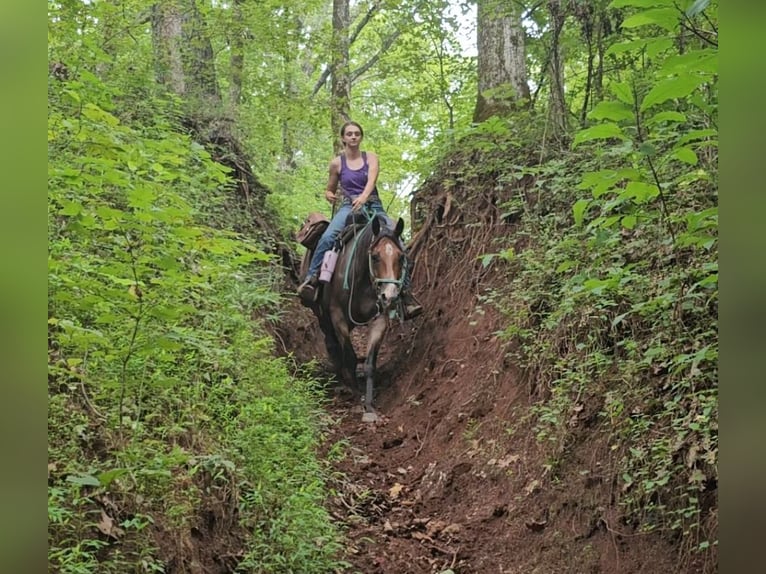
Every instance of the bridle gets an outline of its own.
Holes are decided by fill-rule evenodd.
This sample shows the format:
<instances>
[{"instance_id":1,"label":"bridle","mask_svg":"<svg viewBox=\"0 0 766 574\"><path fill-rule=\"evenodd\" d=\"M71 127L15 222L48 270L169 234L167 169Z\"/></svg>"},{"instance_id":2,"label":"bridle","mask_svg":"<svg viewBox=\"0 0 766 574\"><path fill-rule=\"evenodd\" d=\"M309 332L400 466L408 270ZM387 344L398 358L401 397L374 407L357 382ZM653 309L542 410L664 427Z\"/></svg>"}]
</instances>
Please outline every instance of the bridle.
<instances>
[{"instance_id":1,"label":"bridle","mask_svg":"<svg viewBox=\"0 0 766 574\"><path fill-rule=\"evenodd\" d=\"M377 310L376 314L367 321L363 323L357 322L353 317L351 312L353 296L353 285L348 300L348 316L350 321L357 326L364 326L380 316L385 308L385 305L382 300L383 295L382 290L386 285L391 284L395 285L401 290L405 278L406 270L406 258L403 259L404 252L399 246L396 237L389 232L382 231L371 243L367 250L368 268L368 273L376 294L376 306ZM382 278L376 276L373 263L374 250L378 243L386 237L395 245L398 252L398 256L403 258L399 278ZM390 311L390 318L395 317L398 310L400 317L404 314L398 309L399 305Z\"/></svg>"},{"instance_id":2,"label":"bridle","mask_svg":"<svg viewBox=\"0 0 766 574\"><path fill-rule=\"evenodd\" d=\"M403 284L406 270L406 266L403 259L401 267L401 272L399 278L379 278L374 274L373 259L373 251L376 245L384 238L389 238L396 247L399 253L399 257L403 257L404 253L398 245L394 236L386 234L380 234L371 244L368 250L368 258L369 274L377 294L379 307L380 305L381 288L387 284L395 284L400 290Z\"/></svg>"}]
</instances>

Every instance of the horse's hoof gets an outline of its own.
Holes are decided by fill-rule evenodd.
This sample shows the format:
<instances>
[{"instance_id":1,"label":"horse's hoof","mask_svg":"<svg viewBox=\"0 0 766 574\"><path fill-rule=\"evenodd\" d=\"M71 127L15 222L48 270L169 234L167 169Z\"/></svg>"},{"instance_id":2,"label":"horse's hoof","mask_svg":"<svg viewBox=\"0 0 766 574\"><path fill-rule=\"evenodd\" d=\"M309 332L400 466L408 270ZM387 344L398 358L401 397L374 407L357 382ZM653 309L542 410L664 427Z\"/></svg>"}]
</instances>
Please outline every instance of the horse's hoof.
<instances>
[{"instance_id":1,"label":"horse's hoof","mask_svg":"<svg viewBox=\"0 0 766 574\"><path fill-rule=\"evenodd\" d=\"M362 422L369 423L373 423L378 421L379 419L378 415L374 412L364 412L362 416Z\"/></svg>"}]
</instances>

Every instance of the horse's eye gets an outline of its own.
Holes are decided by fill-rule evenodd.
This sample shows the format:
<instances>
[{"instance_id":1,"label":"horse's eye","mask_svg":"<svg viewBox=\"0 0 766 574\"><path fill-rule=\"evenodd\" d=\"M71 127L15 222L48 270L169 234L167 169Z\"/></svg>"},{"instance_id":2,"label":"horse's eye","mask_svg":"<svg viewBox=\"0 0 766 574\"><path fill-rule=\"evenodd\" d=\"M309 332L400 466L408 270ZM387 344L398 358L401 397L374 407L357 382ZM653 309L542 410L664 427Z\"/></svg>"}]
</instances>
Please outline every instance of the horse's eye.
<instances>
[{"instance_id":1,"label":"horse's eye","mask_svg":"<svg viewBox=\"0 0 766 574\"><path fill-rule=\"evenodd\" d=\"M375 253L371 256L373 262L378 263L380 260L381 259L379 254Z\"/></svg>"}]
</instances>

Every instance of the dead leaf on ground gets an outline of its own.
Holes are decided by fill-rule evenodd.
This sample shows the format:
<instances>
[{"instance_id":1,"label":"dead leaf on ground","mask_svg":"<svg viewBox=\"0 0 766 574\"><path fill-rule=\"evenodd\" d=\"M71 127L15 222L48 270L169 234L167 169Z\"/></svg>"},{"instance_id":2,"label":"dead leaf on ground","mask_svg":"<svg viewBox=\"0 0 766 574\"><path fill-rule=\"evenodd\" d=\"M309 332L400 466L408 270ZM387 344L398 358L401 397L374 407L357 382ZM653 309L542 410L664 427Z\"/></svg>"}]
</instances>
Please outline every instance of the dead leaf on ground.
<instances>
[{"instance_id":1,"label":"dead leaf on ground","mask_svg":"<svg viewBox=\"0 0 766 574\"><path fill-rule=\"evenodd\" d=\"M539 480L535 479L528 483L527 485L524 489L525 492L527 496L528 496L536 492L540 489L540 484Z\"/></svg>"},{"instance_id":2,"label":"dead leaf on ground","mask_svg":"<svg viewBox=\"0 0 766 574\"><path fill-rule=\"evenodd\" d=\"M547 520L540 521L534 520L529 521L525 522L525 526L532 531L539 532L543 530L547 524Z\"/></svg>"},{"instance_id":3,"label":"dead leaf on ground","mask_svg":"<svg viewBox=\"0 0 766 574\"><path fill-rule=\"evenodd\" d=\"M120 526L115 525L113 520L103 509L101 512L101 519L96 526L102 533L115 539L116 540L125 534L124 530L119 527Z\"/></svg>"},{"instance_id":4,"label":"dead leaf on ground","mask_svg":"<svg viewBox=\"0 0 766 574\"><path fill-rule=\"evenodd\" d=\"M389 494L390 498L395 499L397 499L404 487L403 485L399 483L395 483L389 490Z\"/></svg>"}]
</instances>

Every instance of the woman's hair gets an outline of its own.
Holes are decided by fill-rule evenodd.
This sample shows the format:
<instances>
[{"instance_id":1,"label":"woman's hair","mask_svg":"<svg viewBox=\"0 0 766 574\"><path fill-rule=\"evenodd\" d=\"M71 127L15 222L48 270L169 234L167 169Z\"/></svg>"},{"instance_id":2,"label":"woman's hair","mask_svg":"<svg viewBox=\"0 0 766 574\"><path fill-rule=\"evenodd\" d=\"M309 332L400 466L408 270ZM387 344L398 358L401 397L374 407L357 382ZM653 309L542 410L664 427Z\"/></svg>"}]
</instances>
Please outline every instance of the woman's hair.
<instances>
[{"instance_id":1,"label":"woman's hair","mask_svg":"<svg viewBox=\"0 0 766 574\"><path fill-rule=\"evenodd\" d=\"M364 136L364 132L362 127L361 126L361 125L356 122L352 121L346 121L348 122L344 123L340 130L340 134L341 138L345 135L345 131L347 127L351 126L355 126L360 129L359 130L362 137Z\"/></svg>"}]
</instances>

